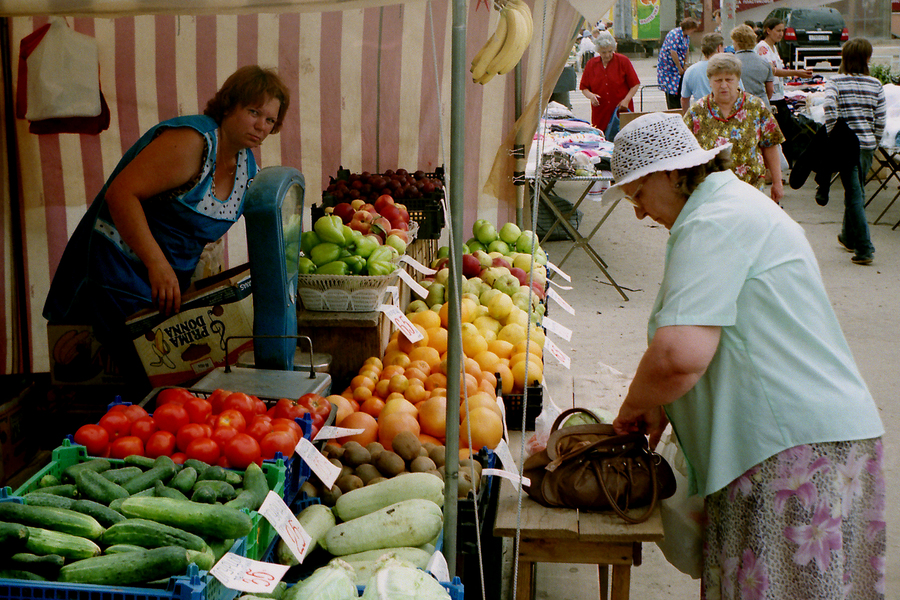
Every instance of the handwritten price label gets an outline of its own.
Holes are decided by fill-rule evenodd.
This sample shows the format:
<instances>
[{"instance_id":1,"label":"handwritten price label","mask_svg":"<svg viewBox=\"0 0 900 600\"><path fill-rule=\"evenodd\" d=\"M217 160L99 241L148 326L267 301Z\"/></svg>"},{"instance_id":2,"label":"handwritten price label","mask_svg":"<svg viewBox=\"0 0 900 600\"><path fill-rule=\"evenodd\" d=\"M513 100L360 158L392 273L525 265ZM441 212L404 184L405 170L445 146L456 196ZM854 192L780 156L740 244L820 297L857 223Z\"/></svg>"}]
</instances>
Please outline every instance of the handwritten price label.
<instances>
[{"instance_id":1,"label":"handwritten price label","mask_svg":"<svg viewBox=\"0 0 900 600\"><path fill-rule=\"evenodd\" d=\"M270 490L258 512L266 518L279 534L298 561L302 563L312 541L311 537L304 529L280 496Z\"/></svg>"},{"instance_id":2,"label":"handwritten price label","mask_svg":"<svg viewBox=\"0 0 900 600\"><path fill-rule=\"evenodd\" d=\"M545 341L545 348L564 366L569 370L571 367L571 362L570 357L565 354L551 339L547 338Z\"/></svg>"},{"instance_id":3,"label":"handwritten price label","mask_svg":"<svg viewBox=\"0 0 900 600\"><path fill-rule=\"evenodd\" d=\"M416 270L421 273L425 275L432 275L436 273L435 270L425 266L413 258L405 254L400 257L400 262L404 262L410 265Z\"/></svg>"},{"instance_id":4,"label":"handwritten price label","mask_svg":"<svg viewBox=\"0 0 900 600\"><path fill-rule=\"evenodd\" d=\"M572 331L566 327L546 316L542 319L541 323L547 330L563 338L567 341L571 341Z\"/></svg>"},{"instance_id":5,"label":"handwritten price label","mask_svg":"<svg viewBox=\"0 0 900 600\"><path fill-rule=\"evenodd\" d=\"M506 479L517 485L528 487L531 483L529 478L505 470L490 468L483 468L482 473L486 475L496 475Z\"/></svg>"},{"instance_id":6,"label":"handwritten price label","mask_svg":"<svg viewBox=\"0 0 900 600\"><path fill-rule=\"evenodd\" d=\"M364 432L364 429L351 429L332 426L324 426L318 432L313 441L317 441L327 439L332 439L344 437L352 435L356 435Z\"/></svg>"},{"instance_id":7,"label":"handwritten price label","mask_svg":"<svg viewBox=\"0 0 900 600\"><path fill-rule=\"evenodd\" d=\"M549 269L557 273L564 279L568 282L571 282L571 277L554 264L548 261L546 265Z\"/></svg>"},{"instance_id":8,"label":"handwritten price label","mask_svg":"<svg viewBox=\"0 0 900 600\"><path fill-rule=\"evenodd\" d=\"M286 565L280 565L252 560L229 552L222 557L209 572L228 588L251 593L265 593L272 592L290 567Z\"/></svg>"},{"instance_id":9,"label":"handwritten price label","mask_svg":"<svg viewBox=\"0 0 900 600\"><path fill-rule=\"evenodd\" d=\"M392 304L399 307L399 286L389 286L386 288L386 292L390 293L392 300ZM402 280L402 273L406 272L400 269L401 277Z\"/></svg>"},{"instance_id":10,"label":"handwritten price label","mask_svg":"<svg viewBox=\"0 0 900 600\"><path fill-rule=\"evenodd\" d=\"M400 279L404 281L410 288L413 291L419 296L423 298L426 298L428 294L428 290L421 285L408 273L404 270L400 269L399 272Z\"/></svg>"},{"instance_id":11,"label":"handwritten price label","mask_svg":"<svg viewBox=\"0 0 900 600\"><path fill-rule=\"evenodd\" d=\"M547 280L550 285L554 286L559 289L568 291L569 290L573 289L573 287L560 284L551 279Z\"/></svg>"},{"instance_id":12,"label":"handwritten price label","mask_svg":"<svg viewBox=\"0 0 900 600\"><path fill-rule=\"evenodd\" d=\"M567 312L572 315L576 314L574 308L565 301L562 297L553 287L549 288L548 287L547 296L551 298Z\"/></svg>"},{"instance_id":13,"label":"handwritten price label","mask_svg":"<svg viewBox=\"0 0 900 600\"><path fill-rule=\"evenodd\" d=\"M302 438L295 448L295 452L309 465L311 470L318 476L323 485L330 489L333 485L341 471L341 469L330 462L308 439Z\"/></svg>"},{"instance_id":14,"label":"handwritten price label","mask_svg":"<svg viewBox=\"0 0 900 600\"><path fill-rule=\"evenodd\" d=\"M379 310L384 313L399 330L406 336L409 341L414 343L424 339L424 336L402 312L398 307L389 305L379 305Z\"/></svg>"}]
</instances>

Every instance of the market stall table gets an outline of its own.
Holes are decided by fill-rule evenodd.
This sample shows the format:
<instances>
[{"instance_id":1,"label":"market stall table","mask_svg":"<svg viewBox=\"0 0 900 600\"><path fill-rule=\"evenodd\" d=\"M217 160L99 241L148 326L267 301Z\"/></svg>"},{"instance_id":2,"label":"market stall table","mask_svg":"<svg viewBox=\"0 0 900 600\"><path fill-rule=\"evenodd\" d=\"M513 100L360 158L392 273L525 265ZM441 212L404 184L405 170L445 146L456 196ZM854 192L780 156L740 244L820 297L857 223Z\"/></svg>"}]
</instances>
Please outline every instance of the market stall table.
<instances>
[{"instance_id":1,"label":"market stall table","mask_svg":"<svg viewBox=\"0 0 900 600\"><path fill-rule=\"evenodd\" d=\"M543 184L540 188L540 201L554 216L556 220L540 241L542 245L548 240L557 227L561 225L573 240L573 244L562 258L554 264L561 267L576 248L582 248L595 263L604 275L624 299L628 300L627 296L609 272L607 263L591 244L591 240L618 204L618 199L608 207L599 221L587 236L583 236L571 222L570 217L575 214L582 202L588 197L591 190L598 182L609 183L614 180L610 171L600 171L595 175L590 176L554 177L542 177ZM549 195L558 182L578 182L585 185L569 213L564 214L552 200ZM533 197L536 177L527 175L523 178L527 186L527 197Z\"/></svg>"},{"instance_id":2,"label":"market stall table","mask_svg":"<svg viewBox=\"0 0 900 600\"><path fill-rule=\"evenodd\" d=\"M879 193L887 187L892 178L900 182L900 147L887 147L882 145L877 148L873 158L873 165L879 171L887 169L888 176L883 178L880 185L872 194L866 202L867 207ZM900 189L898 191L875 220L874 225L878 223L900 196ZM892 230L900 226L900 220L892 228Z\"/></svg>"}]
</instances>

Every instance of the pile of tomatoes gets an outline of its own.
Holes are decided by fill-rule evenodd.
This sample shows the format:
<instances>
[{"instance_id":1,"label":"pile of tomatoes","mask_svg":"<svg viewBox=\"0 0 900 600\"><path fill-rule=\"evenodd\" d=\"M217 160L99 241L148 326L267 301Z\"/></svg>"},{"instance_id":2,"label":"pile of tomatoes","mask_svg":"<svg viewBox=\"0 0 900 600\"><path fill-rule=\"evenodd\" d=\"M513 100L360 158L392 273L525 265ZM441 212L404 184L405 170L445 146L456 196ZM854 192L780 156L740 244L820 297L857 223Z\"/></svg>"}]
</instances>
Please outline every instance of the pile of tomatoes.
<instances>
[{"instance_id":1,"label":"pile of tomatoes","mask_svg":"<svg viewBox=\"0 0 900 600\"><path fill-rule=\"evenodd\" d=\"M307 413L312 424L310 439L314 437L331 412L331 404L320 394L305 394L297 400L281 399L270 406L255 396L218 389L207 398L199 398L185 388L164 388L156 396L156 408L151 416L141 405L116 404L95 424L84 425L75 432L74 442L85 446L89 455L121 459L131 455L139 455L148 457L169 456L179 465L189 458L228 468L244 469L251 463L274 458L279 451L285 459L290 458L304 433L299 422Z\"/></svg>"}]
</instances>

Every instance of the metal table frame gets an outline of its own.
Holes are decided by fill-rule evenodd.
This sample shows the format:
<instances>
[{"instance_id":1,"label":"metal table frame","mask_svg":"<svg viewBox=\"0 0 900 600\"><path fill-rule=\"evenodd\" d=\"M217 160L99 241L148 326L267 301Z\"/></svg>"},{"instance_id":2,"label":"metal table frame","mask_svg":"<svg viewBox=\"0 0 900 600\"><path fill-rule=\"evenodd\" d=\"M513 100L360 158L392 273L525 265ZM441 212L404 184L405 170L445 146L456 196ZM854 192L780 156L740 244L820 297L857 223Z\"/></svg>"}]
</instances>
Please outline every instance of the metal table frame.
<instances>
[{"instance_id":1,"label":"metal table frame","mask_svg":"<svg viewBox=\"0 0 900 600\"><path fill-rule=\"evenodd\" d=\"M887 177L883 179L880 185L865 203L866 208L870 204L879 193L887 187L891 179L896 179L900 184L900 161L897 160L900 155L900 147L889 147L879 146L874 153L873 161L881 168L887 168L889 172ZM900 196L900 189L887 205L875 220L874 225L878 223ZM900 224L900 220L892 228L894 231Z\"/></svg>"},{"instance_id":2,"label":"metal table frame","mask_svg":"<svg viewBox=\"0 0 900 600\"><path fill-rule=\"evenodd\" d=\"M595 183L603 181L612 182L612 174L604 174L599 176L556 178L542 178L543 184L540 189L540 202L552 212L556 219L553 224L540 242L543 245L559 224L569 233L574 242L562 259L554 264L561 267L576 248L581 247L595 263L600 270L626 302L629 298L608 271L608 265L597 251L590 244L593 237L618 204L619 199L609 206L599 221L587 236L582 236L578 230L570 223L569 219L578 209ZM565 215L548 196L558 182L584 182L586 186L573 206L572 210ZM533 197L534 176L525 176L525 182L528 187L528 198Z\"/></svg>"}]
</instances>

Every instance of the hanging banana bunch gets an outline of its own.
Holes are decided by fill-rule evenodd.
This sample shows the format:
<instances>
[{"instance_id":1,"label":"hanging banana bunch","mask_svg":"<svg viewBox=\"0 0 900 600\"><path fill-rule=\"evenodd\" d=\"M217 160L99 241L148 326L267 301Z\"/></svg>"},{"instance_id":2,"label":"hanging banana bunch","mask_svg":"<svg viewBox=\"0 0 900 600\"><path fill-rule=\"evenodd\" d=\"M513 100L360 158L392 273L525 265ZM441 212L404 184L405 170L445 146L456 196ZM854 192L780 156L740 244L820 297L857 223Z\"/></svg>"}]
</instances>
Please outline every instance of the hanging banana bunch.
<instances>
[{"instance_id":1,"label":"hanging banana bunch","mask_svg":"<svg viewBox=\"0 0 900 600\"><path fill-rule=\"evenodd\" d=\"M470 69L474 83L485 84L496 75L504 75L513 69L519 62L530 42L533 34L533 22L530 9L523 0L508 0L500 10L500 18L493 34L473 59Z\"/></svg>"}]
</instances>

